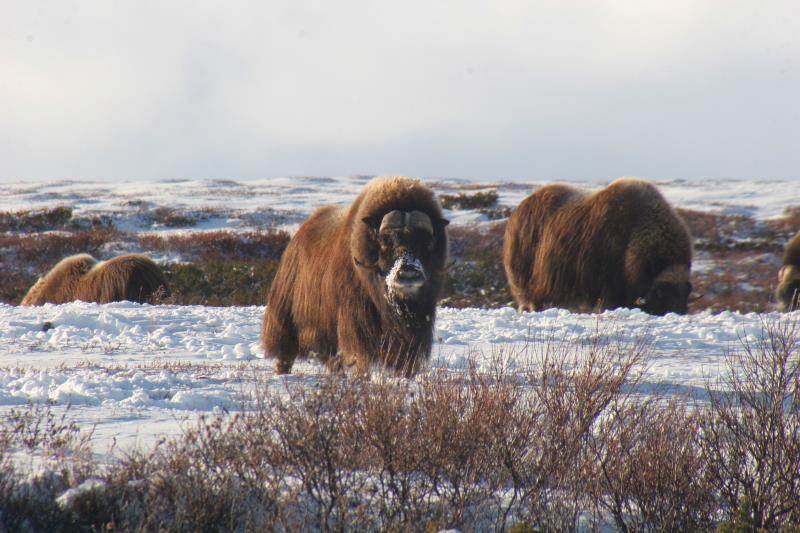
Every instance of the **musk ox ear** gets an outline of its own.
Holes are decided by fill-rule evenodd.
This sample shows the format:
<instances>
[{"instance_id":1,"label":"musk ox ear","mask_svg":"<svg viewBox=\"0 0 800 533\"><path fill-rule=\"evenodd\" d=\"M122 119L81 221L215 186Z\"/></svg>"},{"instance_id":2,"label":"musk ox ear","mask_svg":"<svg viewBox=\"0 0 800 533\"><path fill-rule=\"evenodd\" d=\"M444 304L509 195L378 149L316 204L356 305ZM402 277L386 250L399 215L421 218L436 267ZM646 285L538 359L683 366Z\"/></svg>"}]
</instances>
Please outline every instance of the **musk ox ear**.
<instances>
[{"instance_id":1,"label":"musk ox ear","mask_svg":"<svg viewBox=\"0 0 800 533\"><path fill-rule=\"evenodd\" d=\"M369 263L360 261L359 259L354 257L353 260L355 265L360 268L376 272L379 272L379 268L376 263Z\"/></svg>"},{"instance_id":2,"label":"musk ox ear","mask_svg":"<svg viewBox=\"0 0 800 533\"><path fill-rule=\"evenodd\" d=\"M361 221L371 228L377 231L380 226L381 222L381 217L375 216L363 217Z\"/></svg>"}]
</instances>

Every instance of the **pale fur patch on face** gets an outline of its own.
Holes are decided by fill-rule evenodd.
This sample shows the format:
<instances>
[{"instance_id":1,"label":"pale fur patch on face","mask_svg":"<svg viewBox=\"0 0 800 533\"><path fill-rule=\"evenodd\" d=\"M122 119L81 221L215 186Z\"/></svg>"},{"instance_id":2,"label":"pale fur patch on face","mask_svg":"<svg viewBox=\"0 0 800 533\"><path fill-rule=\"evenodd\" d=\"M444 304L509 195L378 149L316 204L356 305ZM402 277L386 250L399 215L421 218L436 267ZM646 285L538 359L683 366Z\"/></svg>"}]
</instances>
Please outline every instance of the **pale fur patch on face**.
<instances>
[{"instance_id":1,"label":"pale fur patch on face","mask_svg":"<svg viewBox=\"0 0 800 533\"><path fill-rule=\"evenodd\" d=\"M414 296L426 281L426 277L423 266L419 259L409 255L404 255L396 260L385 279L387 290L386 296L388 301L392 303ZM404 280L401 276L401 271L410 269L414 270L421 276L413 281Z\"/></svg>"}]
</instances>

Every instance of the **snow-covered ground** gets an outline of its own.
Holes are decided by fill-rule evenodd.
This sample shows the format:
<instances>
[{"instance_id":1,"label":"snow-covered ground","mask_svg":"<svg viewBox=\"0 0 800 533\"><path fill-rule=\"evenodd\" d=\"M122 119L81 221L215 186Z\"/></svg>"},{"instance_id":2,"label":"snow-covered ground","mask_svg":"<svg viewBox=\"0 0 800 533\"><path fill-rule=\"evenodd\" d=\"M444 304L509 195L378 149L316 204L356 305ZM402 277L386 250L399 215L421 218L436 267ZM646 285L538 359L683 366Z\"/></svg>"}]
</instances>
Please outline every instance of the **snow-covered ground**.
<instances>
[{"instance_id":1,"label":"snow-covered ground","mask_svg":"<svg viewBox=\"0 0 800 533\"><path fill-rule=\"evenodd\" d=\"M0 412L33 402L53 402L86 429L94 428L94 448L100 454L138 444L152 444L158 437L177 434L183 424L208 411L240 409L244 400L266 387L282 388L286 382L314 382L325 369L313 361L299 361L290 377L277 377L258 344L263 307L148 306L126 303L99 305L76 302L59 306L17 307L0 304ZM618 343L650 342L651 350L638 391L644 393L690 394L703 399L705 389L721 375L725 353L758 336L763 320L777 320L779 315L701 314L682 316L651 317L638 311L619 310L598 315L574 314L559 310L521 314L508 307L500 310L440 309L430 369L464 370L473 362L484 366L503 356L510 368L522 368L545 342L563 342L579 345L601 335ZM109 215L120 229L130 231L171 231L175 229L142 226L141 211L160 207L212 213L198 225L178 231L217 229L242 230L275 225L292 231L316 207L330 203L349 204L369 177L315 178L308 177L246 181L208 180L106 183L71 181L0 185L0 210L9 211L69 206L77 216ZM676 180L657 183L668 199L679 207L765 218L780 216L787 207L800 205L800 188L790 181ZM501 205L514 206L542 182L477 184L456 180L431 180L437 192L453 194L464 190L497 189ZM456 211L447 213L454 225L478 222L483 216L474 211ZM578 184L592 189L602 182L587 182Z\"/></svg>"},{"instance_id":2,"label":"snow-covered ground","mask_svg":"<svg viewBox=\"0 0 800 533\"><path fill-rule=\"evenodd\" d=\"M285 380L314 382L325 369L311 360L298 361L290 377L275 376L258 343L263 307L148 306L125 302L103 305L77 302L58 306L28 307L0 306L0 409L6 410L31 402L53 402L60 407L70 406L69 415L87 429L94 427L94 447L100 453L137 444L149 444L160 436L178 434L182 424L203 413L221 409L232 411L240 409L245 399L265 387L282 388ZM494 310L472 309L441 309L436 324L436 341L429 369L462 370L475 363L488 368L502 357L510 368L523 370L546 343L579 346L601 335L617 346L630 346L643 341L651 346L639 388L641 393L689 394L701 399L724 367L724 354L741 347L740 340L757 338L764 320L778 319L778 315L743 315L732 313L653 317L638 311L618 310L597 315L574 314L561 310L519 314L512 308ZM53 326L43 332L45 321Z\"/></svg>"}]
</instances>

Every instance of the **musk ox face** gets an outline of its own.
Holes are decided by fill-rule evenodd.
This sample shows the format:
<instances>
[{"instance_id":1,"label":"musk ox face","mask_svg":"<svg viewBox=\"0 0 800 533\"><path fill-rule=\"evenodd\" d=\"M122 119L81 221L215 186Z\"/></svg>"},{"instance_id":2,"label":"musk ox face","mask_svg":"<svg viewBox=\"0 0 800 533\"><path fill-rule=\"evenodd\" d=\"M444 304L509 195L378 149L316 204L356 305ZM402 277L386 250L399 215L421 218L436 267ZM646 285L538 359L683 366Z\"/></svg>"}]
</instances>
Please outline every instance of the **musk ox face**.
<instances>
[{"instance_id":1,"label":"musk ox face","mask_svg":"<svg viewBox=\"0 0 800 533\"><path fill-rule=\"evenodd\" d=\"M681 314L686 314L688 311L688 306L689 296L692 291L692 284L686 280L679 282L658 282L654 283L647 295L637 301L643 311L655 315L664 315L670 312Z\"/></svg>"},{"instance_id":2,"label":"musk ox face","mask_svg":"<svg viewBox=\"0 0 800 533\"><path fill-rule=\"evenodd\" d=\"M776 290L776 297L778 305L778 309L782 311L793 311L800 308L800 273L797 268L791 265L784 265L779 272L778 286Z\"/></svg>"},{"instance_id":3,"label":"musk ox face","mask_svg":"<svg viewBox=\"0 0 800 533\"><path fill-rule=\"evenodd\" d=\"M654 280L646 295L637 299L635 303L645 312L655 315L664 315L671 312L685 315L688 311L689 298L693 288L690 280L690 271L687 265L672 265L661 272Z\"/></svg>"},{"instance_id":4,"label":"musk ox face","mask_svg":"<svg viewBox=\"0 0 800 533\"><path fill-rule=\"evenodd\" d=\"M432 254L435 250L437 234L449 221L443 219L433 220L427 213L415 210L409 211L393 210L380 217L367 217L361 221L370 226L370 238L374 240L376 257L374 262L365 265L355 258L356 264L371 270L377 275L386 299L393 304L410 304L426 293L425 288L435 267L431 262Z\"/></svg>"}]
</instances>

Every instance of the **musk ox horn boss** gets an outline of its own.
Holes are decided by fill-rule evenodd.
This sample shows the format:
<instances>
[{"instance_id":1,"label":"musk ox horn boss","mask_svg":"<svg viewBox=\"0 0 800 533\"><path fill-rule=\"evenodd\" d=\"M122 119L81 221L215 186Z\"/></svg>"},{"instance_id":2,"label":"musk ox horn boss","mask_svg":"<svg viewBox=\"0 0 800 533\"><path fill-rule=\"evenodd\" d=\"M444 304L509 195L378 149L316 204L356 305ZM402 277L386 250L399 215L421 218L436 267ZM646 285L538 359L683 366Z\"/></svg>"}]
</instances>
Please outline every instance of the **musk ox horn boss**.
<instances>
[{"instance_id":1,"label":"musk ox horn boss","mask_svg":"<svg viewBox=\"0 0 800 533\"><path fill-rule=\"evenodd\" d=\"M34 284L22 300L20 305L41 305L47 303L59 304L77 300L100 303L105 303L126 300L141 303L150 302L154 296L169 296L169 288L165 277L160 268L149 258L140 254L128 254L116 257L106 261L98 261L88 253L68 257L62 260Z\"/></svg>"},{"instance_id":2,"label":"musk ox horn boss","mask_svg":"<svg viewBox=\"0 0 800 533\"><path fill-rule=\"evenodd\" d=\"M778 283L775 293L779 311L793 311L799 309L800 297L800 233L797 233L785 247L783 257L781 270L779 270Z\"/></svg>"},{"instance_id":3,"label":"musk ox horn boss","mask_svg":"<svg viewBox=\"0 0 800 533\"><path fill-rule=\"evenodd\" d=\"M637 179L620 178L601 190L588 194L569 186L557 184L542 187L525 199L510 217L505 233L503 260L512 294L520 310L540 310L553 305L577 311L623 307L638 307L651 314L686 313L691 290L690 275L692 256L692 240L687 226L653 185Z\"/></svg>"},{"instance_id":4,"label":"musk ox horn boss","mask_svg":"<svg viewBox=\"0 0 800 533\"><path fill-rule=\"evenodd\" d=\"M406 376L412 376L430 355L436 306L442 287L447 256L447 224L434 193L418 180L404 177L382 177L371 180L349 208L321 207L303 223L286 248L268 296L262 330L262 343L267 355L276 357L276 372L289 373L297 356L316 356L333 369L355 366L364 373L372 363L379 363Z\"/></svg>"}]
</instances>

